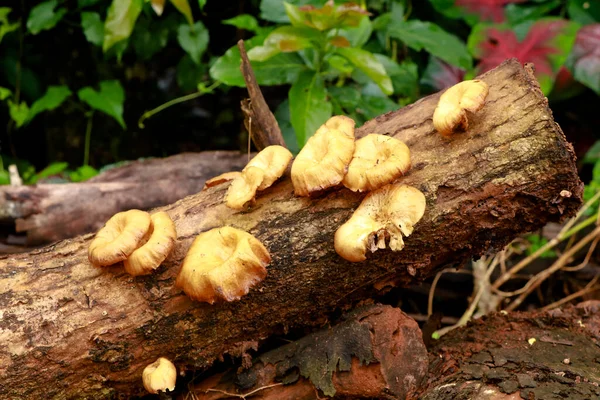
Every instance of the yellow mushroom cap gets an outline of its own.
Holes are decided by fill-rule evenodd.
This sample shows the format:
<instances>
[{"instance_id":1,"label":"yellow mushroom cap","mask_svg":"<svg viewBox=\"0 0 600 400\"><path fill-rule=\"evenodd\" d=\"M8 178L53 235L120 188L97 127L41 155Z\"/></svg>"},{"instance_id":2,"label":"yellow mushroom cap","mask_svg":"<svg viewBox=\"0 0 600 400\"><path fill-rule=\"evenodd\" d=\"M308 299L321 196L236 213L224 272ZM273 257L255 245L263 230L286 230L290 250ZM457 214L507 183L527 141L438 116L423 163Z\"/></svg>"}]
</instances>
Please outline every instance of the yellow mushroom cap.
<instances>
[{"instance_id":1,"label":"yellow mushroom cap","mask_svg":"<svg viewBox=\"0 0 600 400\"><path fill-rule=\"evenodd\" d=\"M283 175L292 158L292 153L284 147L277 145L273 145L267 147L258 153L246 166L240 175L235 178L228 189L225 200L227 206L236 209L241 209L248 202L254 199L256 191L265 189L269 187L278 179Z\"/></svg>"},{"instance_id":2,"label":"yellow mushroom cap","mask_svg":"<svg viewBox=\"0 0 600 400\"><path fill-rule=\"evenodd\" d=\"M173 363L164 357L159 357L154 363L150 364L143 370L142 377L144 388L150 393L156 394L160 391L173 391L175 388L177 373L176 368Z\"/></svg>"},{"instance_id":3,"label":"yellow mushroom cap","mask_svg":"<svg viewBox=\"0 0 600 400\"><path fill-rule=\"evenodd\" d=\"M144 275L149 274L161 264L169 254L174 246L177 236L175 225L167 213L161 211L151 215L151 227L146 237L148 238L147 242L133 252L124 262L124 267L126 272L133 276Z\"/></svg>"},{"instance_id":4,"label":"yellow mushroom cap","mask_svg":"<svg viewBox=\"0 0 600 400\"><path fill-rule=\"evenodd\" d=\"M411 166L409 148L401 141L395 138L377 134L370 134L356 141L354 153L352 160L349 165L347 173L343 180L344 186L354 191L371 191L381 187L386 184L390 183L407 172Z\"/></svg>"},{"instance_id":5,"label":"yellow mushroom cap","mask_svg":"<svg viewBox=\"0 0 600 400\"><path fill-rule=\"evenodd\" d=\"M466 130L468 127L467 111L474 113L478 111L484 106L489 87L486 83L480 80L468 80L459 83L446 90L441 96L433 115L433 123L436 130L440 132L443 136L450 136L455 130Z\"/></svg>"},{"instance_id":6,"label":"yellow mushroom cap","mask_svg":"<svg viewBox=\"0 0 600 400\"><path fill-rule=\"evenodd\" d=\"M386 248L386 240L389 240L389 248L393 251L400 251L404 246L402 235L408 236L412 233L414 225L420 220L424 213L426 203L424 195L416 188L398 184L390 184L368 194L363 200L350 219L336 231L334 241L335 250L340 256L349 261L356 262L366 260L366 250L374 251Z\"/></svg>"},{"instance_id":7,"label":"yellow mushroom cap","mask_svg":"<svg viewBox=\"0 0 600 400\"><path fill-rule=\"evenodd\" d=\"M241 171L231 171L219 175L210 179L206 181L203 190L207 189L207 188L215 186L225 182L231 181L241 175Z\"/></svg>"},{"instance_id":8,"label":"yellow mushroom cap","mask_svg":"<svg viewBox=\"0 0 600 400\"><path fill-rule=\"evenodd\" d=\"M108 266L125 260L140 244L149 230L151 222L150 215L146 212L139 210L130 210L123 212L117 213L107 221L104 227L98 231L94 239L90 244L88 251L88 258L91 263L96 266Z\"/></svg>"},{"instance_id":9,"label":"yellow mushroom cap","mask_svg":"<svg viewBox=\"0 0 600 400\"><path fill-rule=\"evenodd\" d=\"M352 157L355 148L354 137L354 130L355 122L350 118L343 116L334 116L318 129L314 135L309 139L292 164L291 176L295 194L299 196L307 196L314 192L338 185L342 181Z\"/></svg>"},{"instance_id":10,"label":"yellow mushroom cap","mask_svg":"<svg viewBox=\"0 0 600 400\"><path fill-rule=\"evenodd\" d=\"M261 242L250 234L232 227L226 226L207 231L198 235L192 244L184 260L176 281L176 285L182 288L189 297L195 300L212 303L220 299L228 301L236 300L247 293L251 287L263 280L267 273L265 266L271 262L270 254Z\"/></svg>"}]
</instances>

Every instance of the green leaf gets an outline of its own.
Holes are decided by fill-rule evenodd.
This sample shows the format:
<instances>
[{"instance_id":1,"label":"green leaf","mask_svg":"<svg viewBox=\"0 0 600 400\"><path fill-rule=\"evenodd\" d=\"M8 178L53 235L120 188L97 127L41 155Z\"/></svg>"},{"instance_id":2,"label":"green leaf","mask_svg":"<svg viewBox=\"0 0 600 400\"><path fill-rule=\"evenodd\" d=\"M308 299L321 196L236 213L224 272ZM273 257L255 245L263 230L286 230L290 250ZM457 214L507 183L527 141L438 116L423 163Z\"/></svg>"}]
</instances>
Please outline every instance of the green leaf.
<instances>
[{"instance_id":1,"label":"green leaf","mask_svg":"<svg viewBox=\"0 0 600 400\"><path fill-rule=\"evenodd\" d=\"M51 176L61 174L68 166L68 162L53 162L41 171L36 174L30 178L28 183L33 184L37 183L39 180L47 178Z\"/></svg>"},{"instance_id":2,"label":"green leaf","mask_svg":"<svg viewBox=\"0 0 600 400\"><path fill-rule=\"evenodd\" d=\"M10 175L8 171L3 169L1 170L0 171L0 185L9 185L10 183Z\"/></svg>"},{"instance_id":3,"label":"green leaf","mask_svg":"<svg viewBox=\"0 0 600 400\"><path fill-rule=\"evenodd\" d=\"M348 59L353 64L373 80L381 89L385 94L389 95L393 93L393 87L392 82L383 66L373 54L364 50L356 48L336 48L336 53Z\"/></svg>"},{"instance_id":4,"label":"green leaf","mask_svg":"<svg viewBox=\"0 0 600 400\"><path fill-rule=\"evenodd\" d=\"M386 113L390 111L397 110L399 107L399 105L387 97L383 97L362 94L356 108L356 112L363 117L363 121L369 120Z\"/></svg>"},{"instance_id":5,"label":"green leaf","mask_svg":"<svg viewBox=\"0 0 600 400\"><path fill-rule=\"evenodd\" d=\"M180 13L184 15L190 26L195 24L194 23L194 22L191 9L188 0L170 0L173 5L177 8Z\"/></svg>"},{"instance_id":6,"label":"green leaf","mask_svg":"<svg viewBox=\"0 0 600 400\"><path fill-rule=\"evenodd\" d=\"M356 27L349 27L339 30L338 34L348 39L352 46L353 47L362 47L369 39L372 33L373 29L373 25L369 18L362 18L358 26Z\"/></svg>"},{"instance_id":7,"label":"green leaf","mask_svg":"<svg viewBox=\"0 0 600 400\"><path fill-rule=\"evenodd\" d=\"M5 100L9 97L12 96L12 91L9 89L4 87L0 87L0 101L4 101Z\"/></svg>"},{"instance_id":8,"label":"green leaf","mask_svg":"<svg viewBox=\"0 0 600 400\"><path fill-rule=\"evenodd\" d=\"M207 48L209 40L209 33L202 22L198 21L193 26L187 25L180 25L178 31L178 41L180 45L190 56L196 64L200 64L202 55Z\"/></svg>"},{"instance_id":9,"label":"green leaf","mask_svg":"<svg viewBox=\"0 0 600 400\"><path fill-rule=\"evenodd\" d=\"M262 46L257 46L248 51L248 56L250 60L257 61L265 61L280 52L293 52L312 47L316 43L320 43L322 37L319 31L305 27L284 26L276 29L267 36Z\"/></svg>"},{"instance_id":10,"label":"green leaf","mask_svg":"<svg viewBox=\"0 0 600 400\"><path fill-rule=\"evenodd\" d=\"M118 42L125 40L131 35L136 21L142 9L143 4L142 0L113 0L109 8L104 26L104 31L105 33L103 45L103 51L105 52Z\"/></svg>"},{"instance_id":11,"label":"green leaf","mask_svg":"<svg viewBox=\"0 0 600 400\"><path fill-rule=\"evenodd\" d=\"M597 140L590 148L586 153L583 159L583 163L586 164L593 164L597 163L600 159L600 140Z\"/></svg>"},{"instance_id":12,"label":"green leaf","mask_svg":"<svg viewBox=\"0 0 600 400\"><path fill-rule=\"evenodd\" d=\"M207 0L198 0L198 3L201 10L203 10L205 5L206 5Z\"/></svg>"},{"instance_id":13,"label":"green leaf","mask_svg":"<svg viewBox=\"0 0 600 400\"><path fill-rule=\"evenodd\" d=\"M10 23L8 19L8 15L12 9L8 7L0 7L0 43L5 35L18 29L21 24L18 22Z\"/></svg>"},{"instance_id":14,"label":"green leaf","mask_svg":"<svg viewBox=\"0 0 600 400\"><path fill-rule=\"evenodd\" d=\"M75 170L69 173L69 179L73 182L81 182L89 179L97 175L98 175L98 170L88 165L84 165L79 167Z\"/></svg>"},{"instance_id":15,"label":"green leaf","mask_svg":"<svg viewBox=\"0 0 600 400\"><path fill-rule=\"evenodd\" d=\"M252 15L246 14L242 14L235 17L222 21L223 24L235 26L239 29L243 29L251 32L258 33L261 29L258 24L258 21Z\"/></svg>"},{"instance_id":16,"label":"green leaf","mask_svg":"<svg viewBox=\"0 0 600 400\"><path fill-rule=\"evenodd\" d=\"M93 12L81 12L81 23L85 37L86 37L87 41L97 46L102 46L104 38L104 24L101 19L100 14Z\"/></svg>"},{"instance_id":17,"label":"green leaf","mask_svg":"<svg viewBox=\"0 0 600 400\"><path fill-rule=\"evenodd\" d=\"M504 12L509 23L515 25L527 20L533 20L538 19L547 14L556 8L561 5L561 0L550 0L550 1L538 4L528 5L517 4L513 3L506 5Z\"/></svg>"},{"instance_id":18,"label":"green leaf","mask_svg":"<svg viewBox=\"0 0 600 400\"><path fill-rule=\"evenodd\" d=\"M124 97L125 97L123 88L118 80L113 80L109 81L101 81L99 85L101 90L97 91L90 87L85 87L78 91L78 96L80 100L85 102L93 109L103 112L112 117L125 129L125 123L122 116L123 110Z\"/></svg>"},{"instance_id":19,"label":"green leaf","mask_svg":"<svg viewBox=\"0 0 600 400\"><path fill-rule=\"evenodd\" d=\"M546 238L536 234L531 234L526 237L530 244L530 245L527 249L527 254L532 255L542 247L548 243L548 241ZM539 256L539 258L554 258L557 256L555 250L550 249L543 252Z\"/></svg>"},{"instance_id":20,"label":"green leaf","mask_svg":"<svg viewBox=\"0 0 600 400\"><path fill-rule=\"evenodd\" d=\"M570 19L583 25L587 25L595 23L600 22L600 3L596 0L568 0L567 7L568 14Z\"/></svg>"},{"instance_id":21,"label":"green leaf","mask_svg":"<svg viewBox=\"0 0 600 400\"><path fill-rule=\"evenodd\" d=\"M297 138L294 129L291 124L290 115L289 102L286 98L277 108L274 114L277 120L279 126L281 130L287 148L295 155L299 152L299 148Z\"/></svg>"},{"instance_id":22,"label":"green leaf","mask_svg":"<svg viewBox=\"0 0 600 400\"><path fill-rule=\"evenodd\" d=\"M411 61L404 61L399 64L387 56L380 54L374 54L376 58L384 67L393 84L394 94L409 98L412 100L416 100L418 96L418 72L417 65Z\"/></svg>"},{"instance_id":23,"label":"green leaf","mask_svg":"<svg viewBox=\"0 0 600 400\"><path fill-rule=\"evenodd\" d=\"M139 18L137 22L134 30L131 36L131 41L134 48L135 52L139 59L144 60L149 60L157 53L166 47L170 37L171 33L176 31L180 24L180 19L178 15L171 13L167 16L162 18L158 21L151 19L144 15Z\"/></svg>"},{"instance_id":24,"label":"green leaf","mask_svg":"<svg viewBox=\"0 0 600 400\"><path fill-rule=\"evenodd\" d=\"M50 86L42 97L36 100L32 105L28 113L27 122L31 121L35 116L41 112L54 109L60 106L72 93L69 88L65 84L60 86Z\"/></svg>"},{"instance_id":25,"label":"green leaf","mask_svg":"<svg viewBox=\"0 0 600 400\"><path fill-rule=\"evenodd\" d=\"M441 59L453 65L458 66L464 69L470 69L472 65L472 59L464 42L457 37L445 31L437 25L430 22L425 22L417 20L411 20L406 22L393 24L388 27L388 31L391 36L403 42L409 47L417 51L424 50Z\"/></svg>"},{"instance_id":26,"label":"green leaf","mask_svg":"<svg viewBox=\"0 0 600 400\"><path fill-rule=\"evenodd\" d=\"M322 77L314 71L304 71L293 84L289 91L290 119L296 133L298 144L302 147L311 136L315 133L317 129L331 117L332 113L332 104L327 101L327 94Z\"/></svg>"},{"instance_id":27,"label":"green leaf","mask_svg":"<svg viewBox=\"0 0 600 400\"><path fill-rule=\"evenodd\" d=\"M306 65L300 56L294 53L281 53L271 58L266 62L252 62L252 67L254 71L258 84L267 86L293 83L301 72L307 69ZM241 57L237 46L233 46L222 56L217 59L210 69L210 75L212 79L220 81L230 86L245 87L245 82L240 71ZM259 35L245 42L246 49L251 49L264 41L266 35Z\"/></svg>"},{"instance_id":28,"label":"green leaf","mask_svg":"<svg viewBox=\"0 0 600 400\"><path fill-rule=\"evenodd\" d=\"M7 102L9 109L9 113L12 119L15 121L17 128L21 127L25 122L29 113L29 108L25 101L18 104L14 103L10 98Z\"/></svg>"},{"instance_id":29,"label":"green leaf","mask_svg":"<svg viewBox=\"0 0 600 400\"><path fill-rule=\"evenodd\" d=\"M276 0L261 0L260 7L260 18L269 21L279 23L290 23L287 13L286 15L285 3L287 3L298 6L309 5L322 6L324 2L323 0L290 0L286 1Z\"/></svg>"},{"instance_id":30,"label":"green leaf","mask_svg":"<svg viewBox=\"0 0 600 400\"><path fill-rule=\"evenodd\" d=\"M35 35L41 32L39 31L52 29L63 17L67 11L66 9L61 7L56 10L55 9L58 4L58 0L50 0L39 4L32 9L27 20L27 28L29 32Z\"/></svg>"}]
</instances>

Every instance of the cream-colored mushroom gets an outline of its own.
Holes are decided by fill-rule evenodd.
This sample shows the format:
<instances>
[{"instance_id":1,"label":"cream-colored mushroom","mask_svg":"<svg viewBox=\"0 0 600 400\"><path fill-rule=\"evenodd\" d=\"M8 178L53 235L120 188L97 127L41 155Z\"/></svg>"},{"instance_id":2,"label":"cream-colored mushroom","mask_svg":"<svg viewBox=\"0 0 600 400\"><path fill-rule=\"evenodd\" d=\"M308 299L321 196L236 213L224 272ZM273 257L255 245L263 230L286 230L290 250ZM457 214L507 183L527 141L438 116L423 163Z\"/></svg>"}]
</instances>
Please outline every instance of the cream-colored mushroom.
<instances>
[{"instance_id":1,"label":"cream-colored mushroom","mask_svg":"<svg viewBox=\"0 0 600 400\"><path fill-rule=\"evenodd\" d=\"M208 179L205 183L203 190L207 190L206 189L220 184L226 182L230 181L240 176L242 172L238 171L231 171L219 175L210 179Z\"/></svg>"},{"instance_id":2,"label":"cream-colored mushroom","mask_svg":"<svg viewBox=\"0 0 600 400\"><path fill-rule=\"evenodd\" d=\"M269 253L262 243L251 234L229 226L225 226L207 231L198 235L192 244L184 260L176 281L176 285L182 288L189 297L195 300L212 303L218 300L233 301L248 293L249 289L262 280L267 274L266 267L270 262L271 258Z\"/></svg>"},{"instance_id":3,"label":"cream-colored mushroom","mask_svg":"<svg viewBox=\"0 0 600 400\"><path fill-rule=\"evenodd\" d=\"M238 209L243 208L245 204L254 199L257 191L264 190L269 187L279 178L283 175L292 158L292 153L284 147L276 145L272 145L267 147L257 154L246 166L240 175L235 178L228 189L225 199L226 205L231 208Z\"/></svg>"},{"instance_id":4,"label":"cream-colored mushroom","mask_svg":"<svg viewBox=\"0 0 600 400\"><path fill-rule=\"evenodd\" d=\"M319 128L313 136L309 139L292 164L291 176L295 194L299 196L308 196L312 193L340 184L346 172L355 148L354 137L354 130L355 122L350 118L343 116L334 116Z\"/></svg>"},{"instance_id":5,"label":"cream-colored mushroom","mask_svg":"<svg viewBox=\"0 0 600 400\"><path fill-rule=\"evenodd\" d=\"M149 393L156 394L160 391L164 392L168 391L172 391L175 389L177 374L176 368L172 362L164 357L160 357L153 363L148 365L142 372L142 378L144 387Z\"/></svg>"},{"instance_id":6,"label":"cream-colored mushroom","mask_svg":"<svg viewBox=\"0 0 600 400\"><path fill-rule=\"evenodd\" d=\"M124 262L124 267L126 272L133 276L150 274L154 270L159 267L169 254L174 246L177 236L175 225L168 214L162 211L151 215L151 226L149 231L146 236L147 242L135 250Z\"/></svg>"},{"instance_id":7,"label":"cream-colored mushroom","mask_svg":"<svg viewBox=\"0 0 600 400\"><path fill-rule=\"evenodd\" d=\"M446 90L441 96L433 115L433 124L436 130L444 136L449 136L454 132L460 130L466 130L468 127L468 117L467 112L474 113L478 111L484 106L488 91L488 85L484 82L480 80L468 80L459 83Z\"/></svg>"},{"instance_id":8,"label":"cream-colored mushroom","mask_svg":"<svg viewBox=\"0 0 600 400\"><path fill-rule=\"evenodd\" d=\"M370 134L356 141L354 153L343 181L344 186L354 191L371 191L381 187L386 184L390 183L406 173L411 167L409 148L401 141L395 138L377 134Z\"/></svg>"},{"instance_id":9,"label":"cream-colored mushroom","mask_svg":"<svg viewBox=\"0 0 600 400\"><path fill-rule=\"evenodd\" d=\"M88 258L91 263L96 266L109 266L124 260L139 247L149 230L151 222L150 215L146 212L139 210L128 210L130 211L120 212L116 214L107 221L104 227L97 232L88 249Z\"/></svg>"},{"instance_id":10,"label":"cream-colored mushroom","mask_svg":"<svg viewBox=\"0 0 600 400\"><path fill-rule=\"evenodd\" d=\"M390 184L368 194L363 200L350 219L335 232L334 244L336 252L345 259L352 262L357 262L365 260L367 250L373 251L386 248L386 241L392 251L400 251L404 246L402 235L408 236L412 233L414 225L420 220L424 213L426 203L424 195L417 188L399 184Z\"/></svg>"}]
</instances>

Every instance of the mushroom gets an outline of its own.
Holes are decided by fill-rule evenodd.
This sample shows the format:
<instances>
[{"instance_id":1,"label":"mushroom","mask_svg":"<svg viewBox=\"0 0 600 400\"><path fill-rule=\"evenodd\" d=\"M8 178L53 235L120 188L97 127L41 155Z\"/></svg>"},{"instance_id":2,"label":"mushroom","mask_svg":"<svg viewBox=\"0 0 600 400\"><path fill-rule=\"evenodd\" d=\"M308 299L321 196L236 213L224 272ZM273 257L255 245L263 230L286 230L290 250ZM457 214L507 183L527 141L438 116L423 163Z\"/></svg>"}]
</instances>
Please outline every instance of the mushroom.
<instances>
[{"instance_id":1,"label":"mushroom","mask_svg":"<svg viewBox=\"0 0 600 400\"><path fill-rule=\"evenodd\" d=\"M394 181L397 178L405 174L411 167L409 148L401 141L395 138L377 134L370 134L356 141L354 153L353 157L348 167L348 171L343 180L343 185L353 191L372 191Z\"/></svg>"},{"instance_id":2,"label":"mushroom","mask_svg":"<svg viewBox=\"0 0 600 400\"><path fill-rule=\"evenodd\" d=\"M292 158L292 153L284 147L277 145L273 145L267 147L258 153L245 167L240 176L235 178L228 189L225 199L226 205L231 208L238 209L243 208L246 203L253 200L258 190L264 190L269 187L279 178L283 175Z\"/></svg>"},{"instance_id":3,"label":"mushroom","mask_svg":"<svg viewBox=\"0 0 600 400\"><path fill-rule=\"evenodd\" d=\"M149 393L156 394L160 391L173 391L175 388L177 373L176 368L172 362L164 357L159 357L154 363L150 364L143 370L142 377L144 387Z\"/></svg>"},{"instance_id":4,"label":"mushroom","mask_svg":"<svg viewBox=\"0 0 600 400\"><path fill-rule=\"evenodd\" d=\"M468 127L467 111L474 113L478 111L484 106L486 97L488 93L488 85L484 82L480 80L468 80L459 83L446 90L441 96L433 115L433 124L436 130L440 132L443 136L450 136L455 130L466 130Z\"/></svg>"},{"instance_id":5,"label":"mushroom","mask_svg":"<svg viewBox=\"0 0 600 400\"><path fill-rule=\"evenodd\" d=\"M354 129L355 123L352 119L345 116L334 116L321 126L307 142L294 161L291 170L291 176L295 194L299 196L308 196L312 193L337 185L341 183L351 160L355 148L354 137Z\"/></svg>"},{"instance_id":6,"label":"mushroom","mask_svg":"<svg viewBox=\"0 0 600 400\"><path fill-rule=\"evenodd\" d=\"M139 210L131 210L123 212L119 212L109 219L103 228L99 230L90 245L88 251L88 258L91 263L96 266L108 266L124 260L139 247L150 227L151 221L150 215L146 212Z\"/></svg>"},{"instance_id":7,"label":"mushroom","mask_svg":"<svg viewBox=\"0 0 600 400\"><path fill-rule=\"evenodd\" d=\"M363 200L350 219L335 232L334 244L336 252L345 259L352 262L365 261L367 248L372 252L386 248L386 240L389 240L389 248L393 251L400 251L404 246L402 235L408 236L412 233L414 225L420 220L424 213L426 203L424 195L416 188L398 184L390 184L368 194Z\"/></svg>"},{"instance_id":8,"label":"mushroom","mask_svg":"<svg viewBox=\"0 0 600 400\"><path fill-rule=\"evenodd\" d=\"M124 267L126 272L133 276L150 274L155 269L164 261L171 251L176 241L177 235L174 223L166 212L161 211L151 215L151 226L146 236L147 240L145 244L135 250L124 262Z\"/></svg>"},{"instance_id":9,"label":"mushroom","mask_svg":"<svg viewBox=\"0 0 600 400\"><path fill-rule=\"evenodd\" d=\"M211 304L220 299L230 302L236 300L247 294L250 288L264 279L267 273L265 266L271 262L270 254L261 242L249 233L227 226L206 231L198 235L190 247L176 280L176 286L181 287L188 296L195 300L206 302Z\"/></svg>"},{"instance_id":10,"label":"mushroom","mask_svg":"<svg viewBox=\"0 0 600 400\"><path fill-rule=\"evenodd\" d=\"M225 182L231 181L241 175L241 171L231 171L219 175L208 180L205 183L203 190L207 189L207 188L215 186Z\"/></svg>"}]
</instances>

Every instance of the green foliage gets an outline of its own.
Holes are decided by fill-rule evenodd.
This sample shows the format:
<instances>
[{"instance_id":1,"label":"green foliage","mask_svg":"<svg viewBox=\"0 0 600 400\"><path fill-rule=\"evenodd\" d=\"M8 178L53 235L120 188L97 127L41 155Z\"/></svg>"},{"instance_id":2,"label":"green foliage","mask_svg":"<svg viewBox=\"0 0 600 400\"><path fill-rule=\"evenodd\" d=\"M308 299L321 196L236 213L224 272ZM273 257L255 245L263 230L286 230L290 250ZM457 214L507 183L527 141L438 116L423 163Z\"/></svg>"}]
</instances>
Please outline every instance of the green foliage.
<instances>
[{"instance_id":1,"label":"green foliage","mask_svg":"<svg viewBox=\"0 0 600 400\"><path fill-rule=\"evenodd\" d=\"M13 121L15 121L17 127L21 127L27 119L29 112L29 108L27 104L23 101L19 103L13 101L10 98L7 102L9 109L9 113Z\"/></svg>"},{"instance_id":2,"label":"green foliage","mask_svg":"<svg viewBox=\"0 0 600 400\"><path fill-rule=\"evenodd\" d=\"M67 10L62 7L56 8L58 4L58 0L50 0L42 3L33 8L30 13L27 22L27 28L29 32L35 35L39 33L43 30L50 30L62 19L67 12Z\"/></svg>"},{"instance_id":3,"label":"green foliage","mask_svg":"<svg viewBox=\"0 0 600 400\"><path fill-rule=\"evenodd\" d=\"M537 234L531 234L526 236L526 238L530 244L527 248L527 254L532 255L542 247L548 243L547 239ZM557 256L556 252L552 249L548 249L543 252L539 255L539 258L556 258Z\"/></svg>"},{"instance_id":4,"label":"green foliage","mask_svg":"<svg viewBox=\"0 0 600 400\"><path fill-rule=\"evenodd\" d=\"M257 20L252 15L246 14L242 14L235 17L222 21L223 24L230 25L237 27L237 28L246 30L257 34L261 32L261 28L260 28Z\"/></svg>"},{"instance_id":5,"label":"green foliage","mask_svg":"<svg viewBox=\"0 0 600 400\"><path fill-rule=\"evenodd\" d=\"M81 182L90 179L98 174L98 170L90 166L86 165L78 168L68 173L69 179L73 182Z\"/></svg>"},{"instance_id":6,"label":"green foliage","mask_svg":"<svg viewBox=\"0 0 600 400\"><path fill-rule=\"evenodd\" d=\"M200 64L201 58L208 45L209 39L209 35L208 31L202 23L199 21L191 26L189 25L180 25L178 31L178 42L196 64Z\"/></svg>"},{"instance_id":7,"label":"green foliage","mask_svg":"<svg viewBox=\"0 0 600 400\"><path fill-rule=\"evenodd\" d=\"M290 121L295 130L298 143L303 146L308 138L332 115L332 107L331 103L327 101L327 93L322 76L315 71L308 70L302 73L290 88L289 97Z\"/></svg>"},{"instance_id":8,"label":"green foliage","mask_svg":"<svg viewBox=\"0 0 600 400\"><path fill-rule=\"evenodd\" d=\"M10 23L8 16L12 9L8 7L0 7L0 43L4 36L9 33L18 30L20 25L19 22Z\"/></svg>"},{"instance_id":9,"label":"green foliage","mask_svg":"<svg viewBox=\"0 0 600 400\"><path fill-rule=\"evenodd\" d=\"M32 120L35 116L44 111L51 110L55 109L61 105L72 93L67 86L63 85L59 86L50 86L42 97L36 100L32 105L28 113L27 117L27 121Z\"/></svg>"},{"instance_id":10,"label":"green foliage","mask_svg":"<svg viewBox=\"0 0 600 400\"><path fill-rule=\"evenodd\" d=\"M99 84L100 90L98 91L90 87L86 87L79 90L77 94L80 100L84 102L92 108L92 109L100 111L112 117L125 129L126 127L123 118L123 113L124 91L119 81L115 80L109 81L101 81Z\"/></svg>"},{"instance_id":11,"label":"green foliage","mask_svg":"<svg viewBox=\"0 0 600 400\"><path fill-rule=\"evenodd\" d=\"M102 46L104 39L104 24L101 19L100 14L93 12L81 12L81 23L85 37L86 37L87 41L97 46Z\"/></svg>"},{"instance_id":12,"label":"green foliage","mask_svg":"<svg viewBox=\"0 0 600 400\"><path fill-rule=\"evenodd\" d=\"M142 0L113 0L109 8L104 27L103 49L105 52L117 43L126 39L131 35L136 21L142 9L143 4Z\"/></svg>"}]
</instances>

